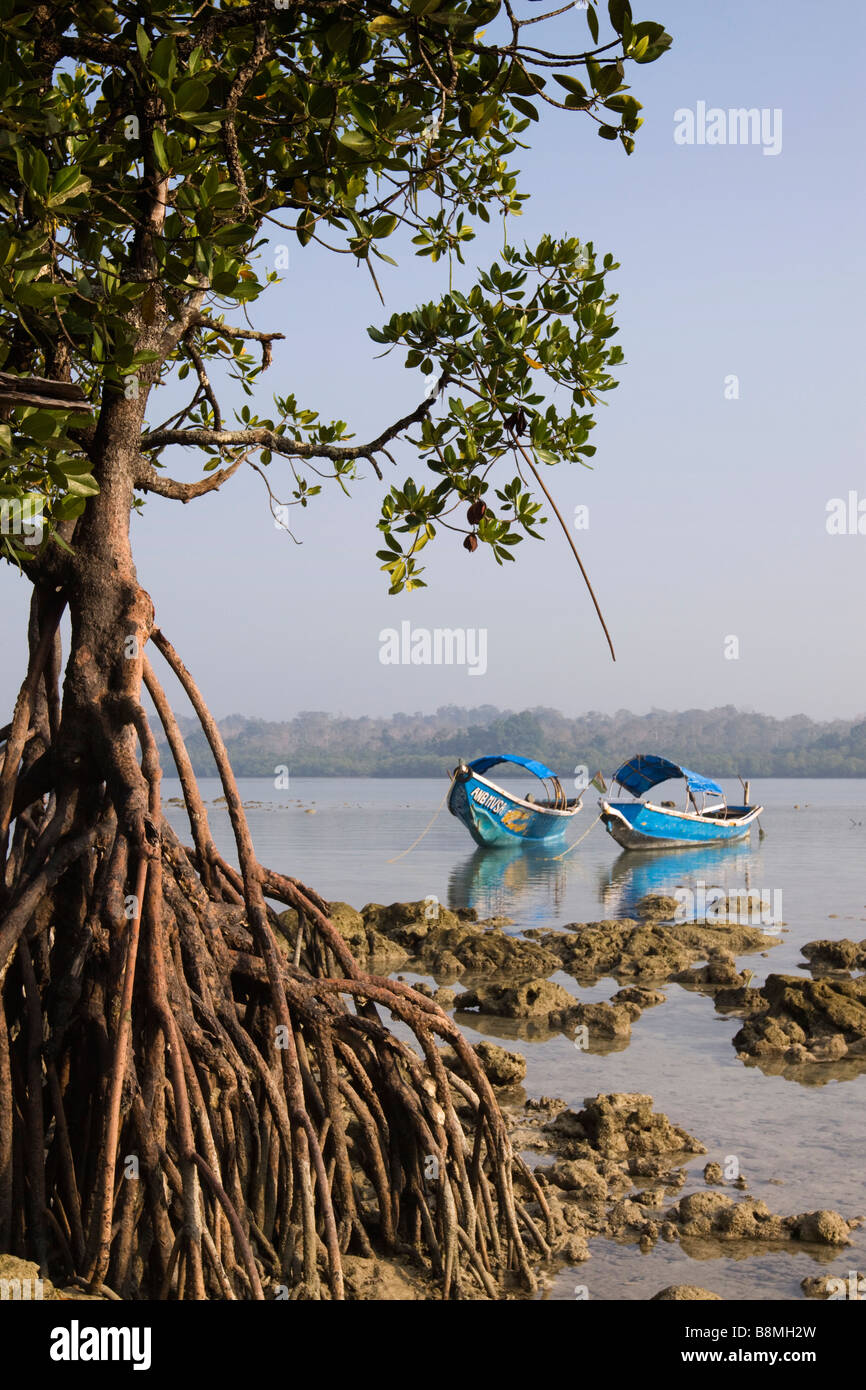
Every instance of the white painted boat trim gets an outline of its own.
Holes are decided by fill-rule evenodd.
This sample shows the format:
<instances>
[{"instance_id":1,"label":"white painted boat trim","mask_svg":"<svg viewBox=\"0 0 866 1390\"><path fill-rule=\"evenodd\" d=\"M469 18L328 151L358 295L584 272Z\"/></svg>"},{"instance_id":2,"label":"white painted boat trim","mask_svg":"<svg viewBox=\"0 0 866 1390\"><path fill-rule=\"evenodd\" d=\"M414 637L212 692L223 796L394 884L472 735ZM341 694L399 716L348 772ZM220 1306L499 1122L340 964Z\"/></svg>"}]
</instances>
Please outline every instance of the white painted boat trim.
<instances>
[{"instance_id":1,"label":"white painted boat trim","mask_svg":"<svg viewBox=\"0 0 866 1390\"><path fill-rule=\"evenodd\" d=\"M565 810L546 807L534 802L527 801L470 769L470 774L472 778L500 796L530 811L552 816L569 818L579 812L583 808L579 799L577 805ZM471 794L467 797L471 802Z\"/></svg>"},{"instance_id":2,"label":"white painted boat trim","mask_svg":"<svg viewBox=\"0 0 866 1390\"><path fill-rule=\"evenodd\" d=\"M715 817L708 815L702 815L693 811L688 812L658 805L654 803L646 802L640 803L648 810L667 816L695 823L702 823L724 827L747 825L756 817L763 812L763 806L752 807L747 815L736 819ZM632 825L617 809L615 805L603 800L600 803L603 812L617 816L627 824Z\"/></svg>"}]
</instances>

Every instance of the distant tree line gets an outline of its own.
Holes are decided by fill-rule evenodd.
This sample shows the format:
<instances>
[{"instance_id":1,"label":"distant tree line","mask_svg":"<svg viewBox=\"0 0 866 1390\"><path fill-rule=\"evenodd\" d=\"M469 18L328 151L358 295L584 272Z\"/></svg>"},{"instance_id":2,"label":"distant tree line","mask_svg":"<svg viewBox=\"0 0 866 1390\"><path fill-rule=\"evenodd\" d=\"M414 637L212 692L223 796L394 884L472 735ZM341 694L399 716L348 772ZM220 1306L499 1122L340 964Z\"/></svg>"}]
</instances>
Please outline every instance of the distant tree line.
<instances>
[{"instance_id":1,"label":"distant tree line","mask_svg":"<svg viewBox=\"0 0 866 1390\"><path fill-rule=\"evenodd\" d=\"M542 759L562 777L572 776L579 765L608 774L635 752L653 752L717 777L866 777L866 718L817 722L801 714L783 719L726 706L710 710L658 711L639 716L623 709L611 714L593 711L573 719L543 707L512 712L485 705L471 710L447 705L430 714L399 714L378 718L350 718L319 712L303 712L287 722L272 722L235 715L219 722L237 776L274 777L276 769L287 766L292 776L440 777L459 761L494 752L509 752ZM216 773L203 733L191 722L181 721L196 773L206 776Z\"/></svg>"}]
</instances>

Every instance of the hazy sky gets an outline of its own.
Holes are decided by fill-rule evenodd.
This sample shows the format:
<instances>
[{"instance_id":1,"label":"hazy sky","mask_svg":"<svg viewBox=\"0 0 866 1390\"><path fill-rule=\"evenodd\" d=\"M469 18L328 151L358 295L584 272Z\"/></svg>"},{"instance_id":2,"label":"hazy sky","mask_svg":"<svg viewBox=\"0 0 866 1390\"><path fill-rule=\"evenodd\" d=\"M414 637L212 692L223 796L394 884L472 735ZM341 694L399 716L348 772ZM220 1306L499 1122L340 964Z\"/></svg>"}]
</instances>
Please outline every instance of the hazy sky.
<instances>
[{"instance_id":1,"label":"hazy sky","mask_svg":"<svg viewBox=\"0 0 866 1390\"><path fill-rule=\"evenodd\" d=\"M866 505L863 453L863 108L864 12L861 0L840 0L827 10L801 0L654 0L634 6L636 17L659 19L675 37L673 50L655 65L630 69L633 90L646 109L633 156L597 138L590 121L545 108L519 166L530 201L522 219L509 219L509 238L532 243L545 231L590 239L622 264L608 286L618 291L617 319L626 363L595 431L593 470L563 466L544 475L566 517L588 505L590 529L574 533L615 639L614 665L564 538L549 524L546 543L522 542L517 563L500 569L484 548L469 556L451 534L426 550L428 591L390 599L375 556L381 485L369 471L349 502L332 486L295 518L299 547L273 525L261 481L248 469L220 493L186 507L154 497L133 523L139 578L155 600L158 620L191 669L214 710L285 719L305 708L353 714L432 710L442 703L556 706L565 712L738 704L781 715L852 716L866 710L866 535L828 535L827 502L854 494ZM400 251L401 269L378 268L387 308L382 309L365 269L292 240L285 282L251 310L254 325L287 333L260 388L261 414L277 388L370 438L422 397L426 380L395 357L378 362L365 327L447 289L447 272ZM379 633L406 621L415 627L486 629L487 661L483 676L457 666L381 665ZM758 107L781 112L781 150L767 155L759 145L677 144L674 112L710 108ZM26 587L6 565L0 578L3 706L11 710L21 673ZM586 46L585 15L578 10L555 21L561 47ZM496 256L501 227L470 244L468 259L485 265ZM200 458L169 470L188 479L199 476ZM404 449L400 475L425 471ZM738 377L739 399L725 399L726 377ZM285 476L277 459L269 469L275 492ZM170 413L158 399L149 412L154 423ZM515 0L522 13L543 8Z\"/></svg>"}]
</instances>

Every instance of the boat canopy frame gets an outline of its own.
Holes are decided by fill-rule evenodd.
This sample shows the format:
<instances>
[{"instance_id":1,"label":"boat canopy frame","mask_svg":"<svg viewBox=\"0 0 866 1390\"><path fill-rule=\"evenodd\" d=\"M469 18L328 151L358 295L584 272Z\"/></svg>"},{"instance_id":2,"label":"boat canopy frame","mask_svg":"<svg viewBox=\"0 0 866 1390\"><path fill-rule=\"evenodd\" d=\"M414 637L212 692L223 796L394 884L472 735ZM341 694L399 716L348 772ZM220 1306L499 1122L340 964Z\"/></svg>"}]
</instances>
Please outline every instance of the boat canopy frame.
<instances>
[{"instance_id":1,"label":"boat canopy frame","mask_svg":"<svg viewBox=\"0 0 866 1390\"><path fill-rule=\"evenodd\" d=\"M554 772L539 761L508 754L499 754L480 757L467 764L468 770L482 776L491 768L504 763L517 765L524 768L540 780L543 785L550 783L553 795L548 797L554 810L568 810L568 800L559 780Z\"/></svg>"},{"instance_id":2,"label":"boat canopy frame","mask_svg":"<svg viewBox=\"0 0 866 1390\"><path fill-rule=\"evenodd\" d=\"M620 766L610 780L630 793L636 800L657 785L675 778L682 778L686 785L685 811L688 812L690 802L700 814L707 814L706 801L707 795L721 796L724 809L727 813L727 795L719 784L704 776L662 757L655 755L635 755ZM701 793L701 805L699 809L696 793Z\"/></svg>"}]
</instances>

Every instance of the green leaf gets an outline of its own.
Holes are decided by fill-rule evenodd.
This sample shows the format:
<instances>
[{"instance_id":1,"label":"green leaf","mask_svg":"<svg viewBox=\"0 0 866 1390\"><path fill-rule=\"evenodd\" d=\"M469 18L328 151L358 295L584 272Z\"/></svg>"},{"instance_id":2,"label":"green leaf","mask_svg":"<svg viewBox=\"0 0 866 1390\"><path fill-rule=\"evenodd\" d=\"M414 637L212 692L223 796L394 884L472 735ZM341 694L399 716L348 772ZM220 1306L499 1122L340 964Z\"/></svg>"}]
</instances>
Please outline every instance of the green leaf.
<instances>
[{"instance_id":1,"label":"green leaf","mask_svg":"<svg viewBox=\"0 0 866 1390\"><path fill-rule=\"evenodd\" d=\"M625 22L631 20L631 7L627 0L609 0L608 9L611 22L617 33L622 34Z\"/></svg>"},{"instance_id":2,"label":"green leaf","mask_svg":"<svg viewBox=\"0 0 866 1390\"><path fill-rule=\"evenodd\" d=\"M68 457L58 460L58 466L62 468L67 478L81 475L88 474L91 466L90 460L83 456L79 457Z\"/></svg>"},{"instance_id":3,"label":"green leaf","mask_svg":"<svg viewBox=\"0 0 866 1390\"><path fill-rule=\"evenodd\" d=\"M368 27L374 34L389 35L393 35L402 32L407 26L404 20L386 15L380 15L372 20Z\"/></svg>"},{"instance_id":4,"label":"green leaf","mask_svg":"<svg viewBox=\"0 0 866 1390\"><path fill-rule=\"evenodd\" d=\"M595 88L601 96L606 97L616 90L622 83L622 78L619 69L615 63L601 68Z\"/></svg>"},{"instance_id":5,"label":"green leaf","mask_svg":"<svg viewBox=\"0 0 866 1390\"><path fill-rule=\"evenodd\" d=\"M154 128L151 133L154 154L158 167L165 172L169 167L166 148L166 140L165 135L162 130L158 128Z\"/></svg>"},{"instance_id":6,"label":"green leaf","mask_svg":"<svg viewBox=\"0 0 866 1390\"><path fill-rule=\"evenodd\" d=\"M147 59L151 50L151 41L149 37L141 24L138 24L136 31L136 45L143 62L147 64Z\"/></svg>"},{"instance_id":7,"label":"green leaf","mask_svg":"<svg viewBox=\"0 0 866 1390\"><path fill-rule=\"evenodd\" d=\"M91 186L91 180L86 176L76 166L69 166L58 171L53 180L51 190L46 200L49 207L58 206L69 199L76 197L88 191Z\"/></svg>"},{"instance_id":8,"label":"green leaf","mask_svg":"<svg viewBox=\"0 0 866 1390\"><path fill-rule=\"evenodd\" d=\"M47 158L42 150L36 149L32 151L30 165L30 176L29 180L32 191L44 200L48 191L49 167Z\"/></svg>"},{"instance_id":9,"label":"green leaf","mask_svg":"<svg viewBox=\"0 0 866 1390\"><path fill-rule=\"evenodd\" d=\"M84 497L98 494L100 490L95 478L89 472L71 477L67 477L66 484L69 493L75 496L80 496Z\"/></svg>"},{"instance_id":10,"label":"green leaf","mask_svg":"<svg viewBox=\"0 0 866 1390\"><path fill-rule=\"evenodd\" d=\"M579 80L568 74L555 74L555 80L570 93L576 95L583 101L588 103L590 99L587 91L585 87Z\"/></svg>"},{"instance_id":11,"label":"green leaf","mask_svg":"<svg viewBox=\"0 0 866 1390\"><path fill-rule=\"evenodd\" d=\"M390 235L396 227L399 219L395 214L387 214L377 218L373 224L373 236L377 238L384 238Z\"/></svg>"},{"instance_id":12,"label":"green leaf","mask_svg":"<svg viewBox=\"0 0 866 1390\"><path fill-rule=\"evenodd\" d=\"M518 96L511 96L510 101L512 106L530 119L536 121L539 119L536 107L531 103L523 98Z\"/></svg>"},{"instance_id":13,"label":"green leaf","mask_svg":"<svg viewBox=\"0 0 866 1390\"><path fill-rule=\"evenodd\" d=\"M215 273L212 280L212 287L219 295L234 295L239 282L237 274L231 271L226 270L222 270Z\"/></svg>"},{"instance_id":14,"label":"green leaf","mask_svg":"<svg viewBox=\"0 0 866 1390\"><path fill-rule=\"evenodd\" d=\"M484 135L499 114L500 100L496 95L488 95L472 107L469 116L469 123L472 133L477 136Z\"/></svg>"},{"instance_id":15,"label":"green leaf","mask_svg":"<svg viewBox=\"0 0 866 1390\"><path fill-rule=\"evenodd\" d=\"M205 83L193 78L188 78L181 83L174 94L177 114L182 119L186 119L186 113L195 114L204 104L208 97L208 88Z\"/></svg>"},{"instance_id":16,"label":"green leaf","mask_svg":"<svg viewBox=\"0 0 866 1390\"><path fill-rule=\"evenodd\" d=\"M86 498L82 496L77 496L70 493L51 504L51 516L58 520L68 520L73 519L81 515L86 505ZM60 537L56 537L57 542L62 544Z\"/></svg>"},{"instance_id":17,"label":"green leaf","mask_svg":"<svg viewBox=\"0 0 866 1390\"><path fill-rule=\"evenodd\" d=\"M365 156L372 155L376 147L374 141L360 131L347 131L339 137L339 144L354 154Z\"/></svg>"},{"instance_id":18,"label":"green leaf","mask_svg":"<svg viewBox=\"0 0 866 1390\"><path fill-rule=\"evenodd\" d=\"M611 97L603 103L606 109L622 113L629 113L635 115L642 108L640 103L632 96L627 94L618 94Z\"/></svg>"},{"instance_id":19,"label":"green leaf","mask_svg":"<svg viewBox=\"0 0 866 1390\"><path fill-rule=\"evenodd\" d=\"M163 79L169 84L173 81L177 70L177 59L174 38L166 35L156 44L151 58L150 69L155 75Z\"/></svg>"}]
</instances>

